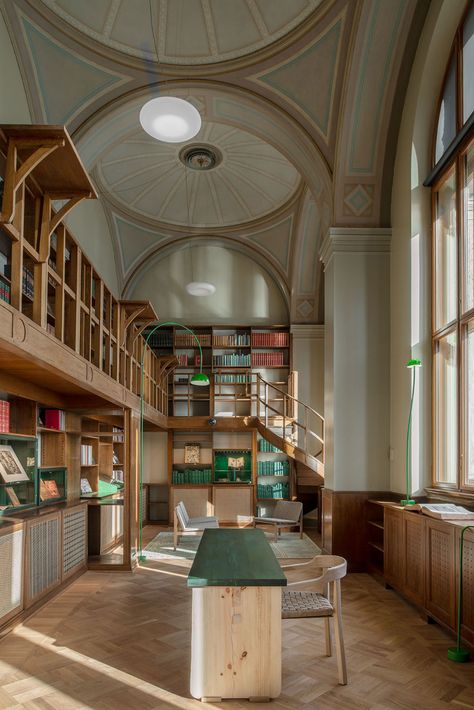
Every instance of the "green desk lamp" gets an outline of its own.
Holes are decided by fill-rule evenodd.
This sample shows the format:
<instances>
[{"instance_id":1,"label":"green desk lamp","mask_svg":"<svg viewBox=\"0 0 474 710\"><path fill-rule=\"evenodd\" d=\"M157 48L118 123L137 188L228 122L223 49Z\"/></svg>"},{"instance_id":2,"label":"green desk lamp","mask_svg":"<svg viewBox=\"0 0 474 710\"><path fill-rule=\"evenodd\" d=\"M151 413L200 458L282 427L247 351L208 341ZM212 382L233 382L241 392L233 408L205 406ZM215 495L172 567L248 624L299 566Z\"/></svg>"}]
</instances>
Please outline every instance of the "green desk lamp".
<instances>
[{"instance_id":1,"label":"green desk lamp","mask_svg":"<svg viewBox=\"0 0 474 710\"><path fill-rule=\"evenodd\" d=\"M400 501L402 506L413 505L417 502L411 498L411 474L410 470L411 456L411 434L412 414L416 380L416 369L421 366L421 361L417 359L412 359L407 362L406 367L412 370L412 386L410 406L407 430L406 449L406 497Z\"/></svg>"},{"instance_id":2,"label":"green desk lamp","mask_svg":"<svg viewBox=\"0 0 474 710\"><path fill-rule=\"evenodd\" d=\"M460 551L459 578L458 601L457 626L457 646L448 649L448 659L458 663L468 662L470 655L469 650L461 647L461 626L462 612L463 590L463 557L464 535L467 530L474 529L474 525L467 525L461 530Z\"/></svg>"},{"instance_id":3,"label":"green desk lamp","mask_svg":"<svg viewBox=\"0 0 474 710\"><path fill-rule=\"evenodd\" d=\"M142 550L143 541L142 537L143 529L142 511L143 501L143 470L144 448L144 381L145 377L144 368L144 363L147 346L152 335L160 328L166 326L176 326L190 333L196 341L200 354L200 371L192 376L191 380L191 384L195 386L209 386L210 382L208 376L202 372L203 362L203 358L201 344L194 331L180 323L169 321L156 324L148 333L145 338L145 344L141 361L141 378L140 401L139 453L139 542L138 559L141 563L146 560Z\"/></svg>"}]
</instances>

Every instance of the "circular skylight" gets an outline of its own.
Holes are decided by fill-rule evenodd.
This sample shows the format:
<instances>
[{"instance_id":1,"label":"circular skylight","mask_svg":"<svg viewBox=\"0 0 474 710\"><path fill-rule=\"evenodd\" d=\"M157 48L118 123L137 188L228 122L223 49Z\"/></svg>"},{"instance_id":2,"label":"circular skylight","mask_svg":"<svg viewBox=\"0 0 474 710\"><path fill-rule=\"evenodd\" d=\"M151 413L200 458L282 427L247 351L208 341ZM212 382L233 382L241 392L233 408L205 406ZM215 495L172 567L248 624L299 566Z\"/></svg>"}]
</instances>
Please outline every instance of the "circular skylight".
<instances>
[{"instance_id":1,"label":"circular skylight","mask_svg":"<svg viewBox=\"0 0 474 710\"><path fill-rule=\"evenodd\" d=\"M144 130L155 139L166 142L184 142L195 136L201 128L201 117L197 109L189 102L179 98L167 96L153 99L147 102L140 110L139 119Z\"/></svg>"}]
</instances>

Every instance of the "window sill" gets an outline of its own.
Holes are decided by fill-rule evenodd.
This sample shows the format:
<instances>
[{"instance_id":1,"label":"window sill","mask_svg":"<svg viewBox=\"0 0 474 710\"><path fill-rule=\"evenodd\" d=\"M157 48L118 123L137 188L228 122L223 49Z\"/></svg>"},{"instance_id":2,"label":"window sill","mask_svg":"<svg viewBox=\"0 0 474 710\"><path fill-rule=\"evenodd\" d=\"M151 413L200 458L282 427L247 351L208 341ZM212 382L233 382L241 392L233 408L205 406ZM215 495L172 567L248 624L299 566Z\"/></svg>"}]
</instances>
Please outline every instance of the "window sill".
<instances>
[{"instance_id":1,"label":"window sill","mask_svg":"<svg viewBox=\"0 0 474 710\"><path fill-rule=\"evenodd\" d=\"M425 489L427 496L431 499L455 501L460 504L464 503L471 506L474 505L474 491L460 491L451 489L427 487Z\"/></svg>"}]
</instances>

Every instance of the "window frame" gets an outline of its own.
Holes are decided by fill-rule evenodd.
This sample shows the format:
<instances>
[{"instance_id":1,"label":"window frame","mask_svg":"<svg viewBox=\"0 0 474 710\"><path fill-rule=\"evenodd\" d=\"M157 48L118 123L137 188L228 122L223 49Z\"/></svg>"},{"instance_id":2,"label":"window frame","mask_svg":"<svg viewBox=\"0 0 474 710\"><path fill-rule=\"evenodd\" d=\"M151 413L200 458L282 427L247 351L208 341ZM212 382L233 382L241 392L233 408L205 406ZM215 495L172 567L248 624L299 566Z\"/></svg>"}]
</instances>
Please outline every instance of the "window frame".
<instances>
[{"instance_id":1,"label":"window frame","mask_svg":"<svg viewBox=\"0 0 474 710\"><path fill-rule=\"evenodd\" d=\"M441 91L436 108L436 119L432 139L432 160L434 165L441 103L443 99L447 77L453 58L456 63L456 92L455 96L456 126L456 135L436 164L424 184L431 187L432 232L431 243L431 332L432 380L432 488L445 494L474 496L474 478L469 484L467 458L468 451L467 424L467 336L469 323L474 322L474 302L469 310L463 311L466 303L465 272L466 237L464 221L465 213L464 193L465 187L465 155L474 148L474 111L463 125L463 29L468 13L473 11L474 4L470 2L457 29L446 67ZM457 460L456 483L437 480L440 462L438 458L440 440L438 422L438 403L440 394L437 387L437 355L441 339L452 332L456 333L457 354L456 358L457 376L456 386L457 406ZM456 299L456 318L438 328L436 324L437 312L436 287L437 283L437 245L438 241L437 222L437 198L440 188L455 170L455 187L456 269L457 282Z\"/></svg>"}]
</instances>

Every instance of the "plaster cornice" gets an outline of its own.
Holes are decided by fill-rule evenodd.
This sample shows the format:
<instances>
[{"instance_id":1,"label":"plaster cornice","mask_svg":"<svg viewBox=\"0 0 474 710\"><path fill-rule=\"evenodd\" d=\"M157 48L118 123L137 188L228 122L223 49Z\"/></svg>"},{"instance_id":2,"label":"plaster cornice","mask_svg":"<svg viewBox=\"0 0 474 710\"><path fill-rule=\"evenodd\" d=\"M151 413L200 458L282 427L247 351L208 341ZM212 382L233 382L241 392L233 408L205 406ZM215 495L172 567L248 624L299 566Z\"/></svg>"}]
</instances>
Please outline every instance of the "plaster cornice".
<instances>
[{"instance_id":1,"label":"plaster cornice","mask_svg":"<svg viewBox=\"0 0 474 710\"><path fill-rule=\"evenodd\" d=\"M290 328L291 335L293 336L293 339L316 340L324 340L325 328L324 324L293 324Z\"/></svg>"},{"instance_id":2,"label":"plaster cornice","mask_svg":"<svg viewBox=\"0 0 474 710\"><path fill-rule=\"evenodd\" d=\"M335 253L389 253L391 246L391 238L392 232L391 228L382 228L378 227L372 228L337 227L335 228L330 228L321 246L320 253L320 258L326 267Z\"/></svg>"}]
</instances>

